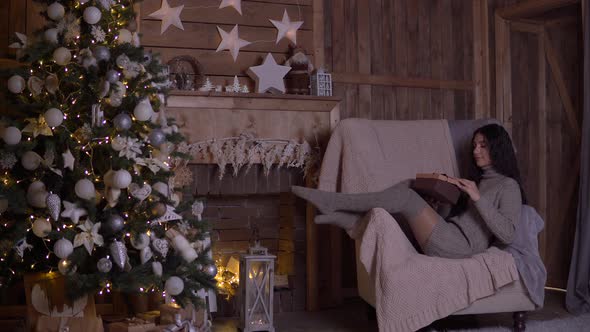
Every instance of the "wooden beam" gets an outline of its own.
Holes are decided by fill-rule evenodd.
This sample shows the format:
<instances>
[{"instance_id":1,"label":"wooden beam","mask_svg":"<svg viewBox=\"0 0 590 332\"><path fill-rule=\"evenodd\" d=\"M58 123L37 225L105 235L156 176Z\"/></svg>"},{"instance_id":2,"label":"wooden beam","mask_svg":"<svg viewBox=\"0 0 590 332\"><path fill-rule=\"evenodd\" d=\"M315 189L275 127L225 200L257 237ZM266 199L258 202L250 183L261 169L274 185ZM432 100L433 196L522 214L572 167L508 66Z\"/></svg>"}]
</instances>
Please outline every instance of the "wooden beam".
<instances>
[{"instance_id":1,"label":"wooden beam","mask_svg":"<svg viewBox=\"0 0 590 332\"><path fill-rule=\"evenodd\" d=\"M475 107L475 118L490 118L490 79L489 56L489 44L488 11L487 0L475 0L473 3L473 23L474 31L473 35L474 47L474 61Z\"/></svg>"},{"instance_id":2,"label":"wooden beam","mask_svg":"<svg viewBox=\"0 0 590 332\"><path fill-rule=\"evenodd\" d=\"M315 64L317 68L326 66L325 60L324 25L324 0L313 0L313 40L314 50Z\"/></svg>"},{"instance_id":3,"label":"wooden beam","mask_svg":"<svg viewBox=\"0 0 590 332\"><path fill-rule=\"evenodd\" d=\"M536 24L532 23L517 21L511 21L510 24L510 28L515 31L524 32L529 33L540 34L543 32L544 28L543 24Z\"/></svg>"},{"instance_id":4,"label":"wooden beam","mask_svg":"<svg viewBox=\"0 0 590 332\"><path fill-rule=\"evenodd\" d=\"M517 3L516 4L499 9L496 12L499 16L505 19L514 19L525 18L541 14L551 10L575 4L580 2L580 0L528 0L528 1Z\"/></svg>"},{"instance_id":5,"label":"wooden beam","mask_svg":"<svg viewBox=\"0 0 590 332\"><path fill-rule=\"evenodd\" d=\"M538 135L537 140L539 145L538 158L538 180L539 184L538 201L538 211L545 221L548 218L547 209L548 163L549 157L547 153L547 100L546 85L547 81L544 37L545 31L538 35L538 67L539 76L537 88L538 98ZM545 257L547 237L546 232L541 232L539 239L539 247L541 257Z\"/></svg>"},{"instance_id":6,"label":"wooden beam","mask_svg":"<svg viewBox=\"0 0 590 332\"><path fill-rule=\"evenodd\" d=\"M556 51L552 44L548 34L543 34L544 38L545 54L550 67L553 79L556 84L566 115L570 127L574 134L577 141L579 142L581 135L581 130L580 125L577 120L576 113L573 103L567 90L566 84L561 70L559 66L559 63Z\"/></svg>"},{"instance_id":7,"label":"wooden beam","mask_svg":"<svg viewBox=\"0 0 590 332\"><path fill-rule=\"evenodd\" d=\"M509 23L496 13L495 18L496 64L496 112L495 117L502 122L504 126L511 135L512 132L512 113L511 68L510 45L510 32Z\"/></svg>"},{"instance_id":8,"label":"wooden beam","mask_svg":"<svg viewBox=\"0 0 590 332\"><path fill-rule=\"evenodd\" d=\"M474 81L444 80L413 78L403 78L391 75L376 75L352 73L337 72L332 74L333 83L362 84L392 86L414 88L439 89L464 90L473 90L475 86Z\"/></svg>"}]
</instances>

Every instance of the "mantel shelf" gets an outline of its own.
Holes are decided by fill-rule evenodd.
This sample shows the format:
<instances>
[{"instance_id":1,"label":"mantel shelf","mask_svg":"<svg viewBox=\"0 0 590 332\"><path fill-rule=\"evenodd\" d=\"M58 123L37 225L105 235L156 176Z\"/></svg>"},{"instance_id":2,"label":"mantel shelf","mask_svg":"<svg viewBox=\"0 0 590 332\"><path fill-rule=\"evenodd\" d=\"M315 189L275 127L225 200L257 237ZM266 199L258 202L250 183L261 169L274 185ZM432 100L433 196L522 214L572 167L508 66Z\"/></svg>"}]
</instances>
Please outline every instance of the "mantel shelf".
<instances>
[{"instance_id":1,"label":"mantel shelf","mask_svg":"<svg viewBox=\"0 0 590 332\"><path fill-rule=\"evenodd\" d=\"M167 111L169 115L175 118L190 143L237 136L246 131L254 133L256 138L295 140L300 141L304 139L313 144L326 142L332 130L340 120L339 107L340 99L333 97L323 97L303 95L286 95L227 93L184 91L172 91L167 100Z\"/></svg>"}]
</instances>

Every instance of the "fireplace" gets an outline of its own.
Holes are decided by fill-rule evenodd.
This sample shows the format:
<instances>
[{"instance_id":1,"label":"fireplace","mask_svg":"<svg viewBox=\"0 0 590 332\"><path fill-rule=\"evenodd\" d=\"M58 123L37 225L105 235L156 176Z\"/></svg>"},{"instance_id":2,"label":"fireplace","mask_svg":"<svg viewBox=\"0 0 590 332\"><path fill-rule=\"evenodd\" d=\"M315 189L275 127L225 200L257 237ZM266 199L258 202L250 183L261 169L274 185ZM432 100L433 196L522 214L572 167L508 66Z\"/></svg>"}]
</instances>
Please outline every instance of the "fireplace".
<instances>
[{"instance_id":1,"label":"fireplace","mask_svg":"<svg viewBox=\"0 0 590 332\"><path fill-rule=\"evenodd\" d=\"M252 226L258 227L260 240L277 258L276 275L288 276L285 288L275 291L275 310L291 311L317 308L318 288L317 231L305 202L296 199L290 192L290 185L304 185L303 171L299 168L278 168L274 165L266 176L261 164L253 165L248 172L244 168L234 177L229 170L222 179L218 178L217 160L209 154L193 159L190 167L194 177L192 192L198 196L206 198L204 217L212 222L213 255L225 265L231 256L237 257L248 248ZM175 118L181 130L192 144L205 141L239 136L247 132L261 139L306 141L312 146L325 147L331 131L339 121L339 99L332 97L301 96L258 94L229 94L182 91L172 93L167 102L167 113ZM220 314L234 315L231 309Z\"/></svg>"}]
</instances>

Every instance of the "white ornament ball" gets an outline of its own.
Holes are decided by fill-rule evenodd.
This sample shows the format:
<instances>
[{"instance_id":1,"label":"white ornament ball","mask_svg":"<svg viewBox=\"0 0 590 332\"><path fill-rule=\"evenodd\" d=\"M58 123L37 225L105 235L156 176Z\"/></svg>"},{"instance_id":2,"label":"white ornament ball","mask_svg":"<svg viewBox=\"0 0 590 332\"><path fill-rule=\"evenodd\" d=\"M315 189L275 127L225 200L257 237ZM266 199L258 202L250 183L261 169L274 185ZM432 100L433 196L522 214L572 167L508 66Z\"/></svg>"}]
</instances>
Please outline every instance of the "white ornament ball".
<instances>
[{"instance_id":1,"label":"white ornament ball","mask_svg":"<svg viewBox=\"0 0 590 332\"><path fill-rule=\"evenodd\" d=\"M134 114L135 118L139 121L146 121L150 120L153 114L153 109L150 102L149 101L144 99L144 100L137 104L135 108L134 109Z\"/></svg>"},{"instance_id":2,"label":"white ornament ball","mask_svg":"<svg viewBox=\"0 0 590 332\"><path fill-rule=\"evenodd\" d=\"M171 276L165 283L165 289L166 293L174 296L178 295L182 292L184 287L184 283L182 279L176 276Z\"/></svg>"},{"instance_id":3,"label":"white ornament ball","mask_svg":"<svg viewBox=\"0 0 590 332\"><path fill-rule=\"evenodd\" d=\"M95 24L99 22L101 18L101 11L97 8L93 6L92 6L85 9L83 15L84 21L89 24Z\"/></svg>"},{"instance_id":4,"label":"white ornament ball","mask_svg":"<svg viewBox=\"0 0 590 332\"><path fill-rule=\"evenodd\" d=\"M75 185L75 192L77 196L83 199L89 200L95 198L95 188L93 182L88 179L80 179Z\"/></svg>"},{"instance_id":5,"label":"white ornament ball","mask_svg":"<svg viewBox=\"0 0 590 332\"><path fill-rule=\"evenodd\" d=\"M53 53L53 58L55 62L59 65L65 66L66 65L70 62L72 57L71 53L67 48L63 47L58 47Z\"/></svg>"},{"instance_id":6,"label":"white ornament ball","mask_svg":"<svg viewBox=\"0 0 590 332\"><path fill-rule=\"evenodd\" d=\"M55 255L60 258L63 259L67 258L73 251L73 246L72 242L67 239L63 238L62 238L55 243L53 249Z\"/></svg>"},{"instance_id":7,"label":"white ornament ball","mask_svg":"<svg viewBox=\"0 0 590 332\"><path fill-rule=\"evenodd\" d=\"M21 158L21 163L23 167L27 170L28 170L32 171L36 169L40 166L42 159L42 157L35 152L33 151L26 151Z\"/></svg>"},{"instance_id":8,"label":"white ornament ball","mask_svg":"<svg viewBox=\"0 0 590 332\"><path fill-rule=\"evenodd\" d=\"M135 249L140 250L149 246L150 242L150 239L148 235L144 233L140 233L139 235L131 237L131 244Z\"/></svg>"},{"instance_id":9,"label":"white ornament ball","mask_svg":"<svg viewBox=\"0 0 590 332\"><path fill-rule=\"evenodd\" d=\"M6 199L0 199L0 214L5 212L8 208L8 200Z\"/></svg>"},{"instance_id":10,"label":"white ornament ball","mask_svg":"<svg viewBox=\"0 0 590 332\"><path fill-rule=\"evenodd\" d=\"M131 43L132 39L132 34L129 30L125 29L120 29L119 32L117 40L118 44Z\"/></svg>"},{"instance_id":11,"label":"white ornament ball","mask_svg":"<svg viewBox=\"0 0 590 332\"><path fill-rule=\"evenodd\" d=\"M15 145L17 144L21 141L22 135L21 131L18 128L14 127L6 127L3 134L3 139L7 145Z\"/></svg>"},{"instance_id":12,"label":"white ornament ball","mask_svg":"<svg viewBox=\"0 0 590 332\"><path fill-rule=\"evenodd\" d=\"M32 226L32 230L35 235L41 238L45 237L51 232L52 228L51 223L46 219L39 218L34 221Z\"/></svg>"},{"instance_id":13,"label":"white ornament ball","mask_svg":"<svg viewBox=\"0 0 590 332\"><path fill-rule=\"evenodd\" d=\"M168 197L168 185L162 182L157 182L151 187L155 190L166 197Z\"/></svg>"},{"instance_id":14,"label":"white ornament ball","mask_svg":"<svg viewBox=\"0 0 590 332\"><path fill-rule=\"evenodd\" d=\"M22 77L18 75L14 75L8 79L7 86L10 92L17 94L21 93L25 88L26 87L26 83L23 77Z\"/></svg>"},{"instance_id":15,"label":"white ornament ball","mask_svg":"<svg viewBox=\"0 0 590 332\"><path fill-rule=\"evenodd\" d=\"M63 113L59 109L55 108L51 108L45 112L44 115L45 120L47 124L51 127L56 127L62 124L64 117Z\"/></svg>"},{"instance_id":16,"label":"white ornament ball","mask_svg":"<svg viewBox=\"0 0 590 332\"><path fill-rule=\"evenodd\" d=\"M65 13L65 8L59 3L55 2L50 5L49 5L47 9L47 13L49 18L55 21L59 20L63 18Z\"/></svg>"},{"instance_id":17,"label":"white ornament ball","mask_svg":"<svg viewBox=\"0 0 590 332\"><path fill-rule=\"evenodd\" d=\"M112 181L112 186L115 188L122 189L126 188L131 184L132 178L131 174L126 170L117 170L113 176Z\"/></svg>"},{"instance_id":18,"label":"white ornament ball","mask_svg":"<svg viewBox=\"0 0 590 332\"><path fill-rule=\"evenodd\" d=\"M57 44L58 42L58 37L59 31L55 28L49 28L51 29L47 29L44 33L44 39L48 42L52 43L53 44Z\"/></svg>"},{"instance_id":19,"label":"white ornament ball","mask_svg":"<svg viewBox=\"0 0 590 332\"><path fill-rule=\"evenodd\" d=\"M111 270L113 265L110 259L103 257L97 262L97 268L100 272L105 273L107 273Z\"/></svg>"}]
</instances>

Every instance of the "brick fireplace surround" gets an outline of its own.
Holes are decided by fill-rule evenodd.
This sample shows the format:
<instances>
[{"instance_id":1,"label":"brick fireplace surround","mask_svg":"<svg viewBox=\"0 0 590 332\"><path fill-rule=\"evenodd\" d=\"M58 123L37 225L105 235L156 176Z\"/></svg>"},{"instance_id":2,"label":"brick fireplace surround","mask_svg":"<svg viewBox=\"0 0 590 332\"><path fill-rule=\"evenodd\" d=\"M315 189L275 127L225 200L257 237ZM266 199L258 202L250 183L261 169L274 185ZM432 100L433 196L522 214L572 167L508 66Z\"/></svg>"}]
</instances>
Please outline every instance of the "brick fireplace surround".
<instances>
[{"instance_id":1,"label":"brick fireplace surround","mask_svg":"<svg viewBox=\"0 0 590 332\"><path fill-rule=\"evenodd\" d=\"M193 160L190 167L195 179L192 190L197 196L206 198L204 217L212 222L213 255L224 263L232 256L237 257L248 248L252 227L257 226L262 245L268 248L271 254L277 255L276 274L288 275L289 289L275 293L275 310L282 311L314 310L318 308L318 295L319 291L317 245L318 233L310 214L310 209L302 200L296 199L290 192L290 185L305 185L302 169L272 169L269 175L265 176L261 165L253 166L247 173L244 169L234 178L230 168L223 179L219 181L217 166L212 158ZM175 117L182 131L191 143L217 138L234 137L245 131L254 132L257 138L306 140L312 145L325 146L331 131L339 120L339 99L328 97L246 94L231 94L188 92L175 92L167 100L167 115ZM232 309L224 308L222 303L220 315L233 315Z\"/></svg>"}]
</instances>

